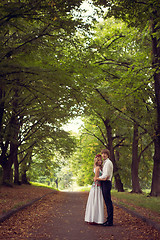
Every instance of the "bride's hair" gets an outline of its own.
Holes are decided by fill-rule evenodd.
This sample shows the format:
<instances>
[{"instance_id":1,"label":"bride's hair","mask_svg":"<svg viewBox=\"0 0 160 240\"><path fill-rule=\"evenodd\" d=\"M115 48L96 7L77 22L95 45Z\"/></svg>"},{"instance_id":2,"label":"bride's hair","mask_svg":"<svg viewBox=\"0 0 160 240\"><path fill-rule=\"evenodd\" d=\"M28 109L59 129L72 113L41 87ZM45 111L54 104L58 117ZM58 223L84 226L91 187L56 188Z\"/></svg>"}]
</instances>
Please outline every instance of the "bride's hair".
<instances>
[{"instance_id":1,"label":"bride's hair","mask_svg":"<svg viewBox=\"0 0 160 240\"><path fill-rule=\"evenodd\" d=\"M98 163L99 158L101 158L102 161L102 158L100 154L97 154L94 159L94 168L97 166L99 166ZM101 166L99 167L102 167L102 163Z\"/></svg>"}]
</instances>

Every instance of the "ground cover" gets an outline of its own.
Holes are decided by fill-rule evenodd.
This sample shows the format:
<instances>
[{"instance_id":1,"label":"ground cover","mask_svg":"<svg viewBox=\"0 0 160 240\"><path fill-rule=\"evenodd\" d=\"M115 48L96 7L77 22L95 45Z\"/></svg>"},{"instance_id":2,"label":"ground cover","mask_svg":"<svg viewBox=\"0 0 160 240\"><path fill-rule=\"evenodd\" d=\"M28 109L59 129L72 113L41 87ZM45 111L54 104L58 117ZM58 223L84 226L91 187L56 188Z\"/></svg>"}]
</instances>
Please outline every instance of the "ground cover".
<instances>
[{"instance_id":1,"label":"ground cover","mask_svg":"<svg viewBox=\"0 0 160 240\"><path fill-rule=\"evenodd\" d=\"M160 223L160 197L149 197L148 194L137 194L126 192L120 192L112 191L112 198L114 202L115 202L119 205L123 206L140 214L143 216L148 218L159 223Z\"/></svg>"},{"instance_id":2,"label":"ground cover","mask_svg":"<svg viewBox=\"0 0 160 240\"><path fill-rule=\"evenodd\" d=\"M0 224L0 240L50 240L56 239L59 240L87 240L85 239L92 240L102 239L109 240L129 240L133 239L154 240L160 239L160 233L155 228L148 225L140 219L133 216L117 206L114 206L114 223L113 227L106 228L99 225L90 225L84 222L84 216L86 204L88 196L88 192L64 192L52 191L52 193L47 194L42 198L23 210L19 211ZM30 192L36 191L35 187L30 186Z\"/></svg>"},{"instance_id":3,"label":"ground cover","mask_svg":"<svg viewBox=\"0 0 160 240\"><path fill-rule=\"evenodd\" d=\"M53 189L41 184L33 184L31 185L22 185L18 186L16 185L12 188L1 186L0 187L0 215L2 215L6 213L12 209L15 209L23 205L28 203L33 200L40 197L53 191ZM112 192L112 196L113 202L117 203L118 205L123 206L140 214L158 223L160 223L160 197L147 197L147 194L132 194L128 192L121 193L114 190ZM86 188L81 188L78 190L83 191L89 191L90 187Z\"/></svg>"},{"instance_id":4,"label":"ground cover","mask_svg":"<svg viewBox=\"0 0 160 240\"><path fill-rule=\"evenodd\" d=\"M49 188L41 185L40 186L28 185L14 185L11 189L11 187L0 186L0 215L2 215L13 209L15 209L26 204L35 199L38 198L42 197L44 195L53 191L54 190Z\"/></svg>"}]
</instances>

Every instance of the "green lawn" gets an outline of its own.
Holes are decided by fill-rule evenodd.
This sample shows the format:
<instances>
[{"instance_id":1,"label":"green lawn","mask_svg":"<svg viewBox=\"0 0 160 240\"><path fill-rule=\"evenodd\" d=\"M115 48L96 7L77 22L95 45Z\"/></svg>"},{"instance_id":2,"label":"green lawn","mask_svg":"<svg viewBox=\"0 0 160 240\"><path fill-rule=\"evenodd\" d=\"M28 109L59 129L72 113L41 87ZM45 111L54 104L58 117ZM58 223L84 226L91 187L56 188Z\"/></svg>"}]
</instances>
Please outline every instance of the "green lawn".
<instances>
[{"instance_id":1,"label":"green lawn","mask_svg":"<svg viewBox=\"0 0 160 240\"><path fill-rule=\"evenodd\" d=\"M56 190L58 191L58 190L52 187L42 183L35 182L31 182L30 181L31 185L40 187L44 187Z\"/></svg>"},{"instance_id":2,"label":"green lawn","mask_svg":"<svg viewBox=\"0 0 160 240\"><path fill-rule=\"evenodd\" d=\"M123 199L125 200L129 203L131 203L137 206L143 207L152 211L156 212L160 214L160 197L148 197L148 194L135 194L127 192L117 192L114 190L112 190L112 196L117 198L120 202L120 204Z\"/></svg>"}]
</instances>

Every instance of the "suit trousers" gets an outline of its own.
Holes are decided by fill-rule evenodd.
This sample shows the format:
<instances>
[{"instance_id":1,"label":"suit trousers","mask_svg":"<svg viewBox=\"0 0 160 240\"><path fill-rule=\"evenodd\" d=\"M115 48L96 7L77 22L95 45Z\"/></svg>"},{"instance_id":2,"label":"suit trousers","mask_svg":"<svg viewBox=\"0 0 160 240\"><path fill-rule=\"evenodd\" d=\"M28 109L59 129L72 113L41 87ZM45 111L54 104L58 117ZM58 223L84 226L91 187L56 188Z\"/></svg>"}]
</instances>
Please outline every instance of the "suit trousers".
<instances>
[{"instance_id":1,"label":"suit trousers","mask_svg":"<svg viewBox=\"0 0 160 240\"><path fill-rule=\"evenodd\" d=\"M101 181L102 188L102 192L104 200L106 205L108 217L107 218L108 223L113 224L113 206L111 198L111 188L112 186L111 181L107 180L105 181Z\"/></svg>"}]
</instances>

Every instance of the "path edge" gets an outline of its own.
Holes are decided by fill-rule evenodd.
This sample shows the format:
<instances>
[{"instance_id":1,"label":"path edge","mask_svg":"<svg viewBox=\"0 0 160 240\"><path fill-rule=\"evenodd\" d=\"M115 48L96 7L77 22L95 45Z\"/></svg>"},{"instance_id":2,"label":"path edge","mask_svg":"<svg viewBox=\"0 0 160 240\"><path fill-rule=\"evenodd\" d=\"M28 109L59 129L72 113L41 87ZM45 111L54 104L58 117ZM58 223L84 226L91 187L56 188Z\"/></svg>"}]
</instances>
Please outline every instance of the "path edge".
<instances>
[{"instance_id":1,"label":"path edge","mask_svg":"<svg viewBox=\"0 0 160 240\"><path fill-rule=\"evenodd\" d=\"M10 210L4 214L0 215L0 223L1 223L8 219L13 215L18 212L30 206L36 202L42 199L48 195L50 194L57 193L57 192L58 191L54 190L50 192L45 194L42 196L34 199L29 202L28 203L21 206L17 208Z\"/></svg>"},{"instance_id":2,"label":"path edge","mask_svg":"<svg viewBox=\"0 0 160 240\"><path fill-rule=\"evenodd\" d=\"M160 224L150 219L145 217L134 211L129 209L128 208L123 206L120 204L118 204L113 201L113 204L118 207L122 209L128 213L132 214L131 215L140 219L144 222L146 223L157 230L158 231L160 232Z\"/></svg>"}]
</instances>

